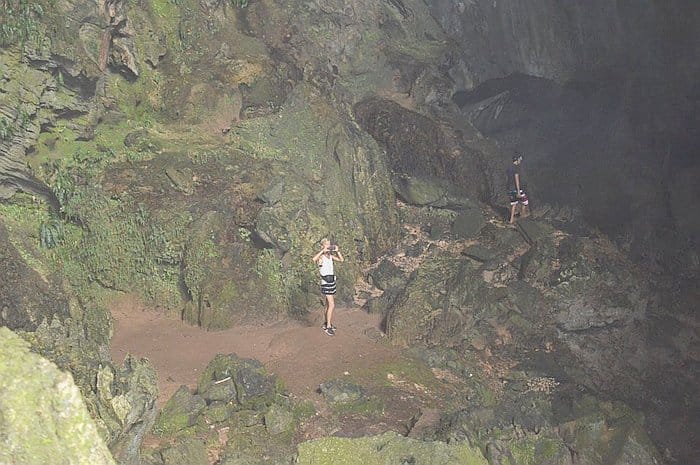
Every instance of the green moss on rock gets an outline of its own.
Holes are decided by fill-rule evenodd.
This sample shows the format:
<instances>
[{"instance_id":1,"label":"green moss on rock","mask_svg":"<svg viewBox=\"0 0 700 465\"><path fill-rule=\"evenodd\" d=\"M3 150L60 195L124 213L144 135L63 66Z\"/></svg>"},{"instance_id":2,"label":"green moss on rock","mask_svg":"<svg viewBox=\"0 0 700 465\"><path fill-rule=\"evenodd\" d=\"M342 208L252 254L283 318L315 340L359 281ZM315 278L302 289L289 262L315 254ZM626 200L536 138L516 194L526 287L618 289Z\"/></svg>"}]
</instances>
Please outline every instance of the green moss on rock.
<instances>
[{"instance_id":1,"label":"green moss on rock","mask_svg":"<svg viewBox=\"0 0 700 465\"><path fill-rule=\"evenodd\" d=\"M353 439L332 437L319 439L300 444L298 448L299 453L297 461L298 465L354 465L358 464L369 465L379 465L408 463L438 465L488 465L481 452L464 443L448 444L440 442L426 442L400 436L392 432L378 436Z\"/></svg>"},{"instance_id":2,"label":"green moss on rock","mask_svg":"<svg viewBox=\"0 0 700 465\"><path fill-rule=\"evenodd\" d=\"M90 417L78 389L73 382L71 375L60 371L54 364L39 356L30 352L28 344L6 328L0 328L0 402L2 438L0 445L0 463L21 463L27 465L43 465L49 463L67 463L85 465L111 465L115 463L109 451L99 435L93 421Z\"/></svg>"},{"instance_id":3,"label":"green moss on rock","mask_svg":"<svg viewBox=\"0 0 700 465\"><path fill-rule=\"evenodd\" d=\"M154 430L157 434L164 435L169 435L177 433L195 424L198 416L206 407L206 403L200 396L192 394L187 387L183 385L176 392L163 408L154 426Z\"/></svg>"}]
</instances>

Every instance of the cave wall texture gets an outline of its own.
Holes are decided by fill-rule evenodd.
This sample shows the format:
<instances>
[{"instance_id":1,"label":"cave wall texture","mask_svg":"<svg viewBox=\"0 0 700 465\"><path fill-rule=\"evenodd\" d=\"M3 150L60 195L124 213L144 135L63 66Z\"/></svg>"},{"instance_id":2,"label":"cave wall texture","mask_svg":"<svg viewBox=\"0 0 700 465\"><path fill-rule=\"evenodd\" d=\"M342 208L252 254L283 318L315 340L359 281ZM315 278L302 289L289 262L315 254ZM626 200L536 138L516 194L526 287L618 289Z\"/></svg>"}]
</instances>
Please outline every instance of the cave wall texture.
<instances>
[{"instance_id":1,"label":"cave wall texture","mask_svg":"<svg viewBox=\"0 0 700 465\"><path fill-rule=\"evenodd\" d=\"M693 38L697 31L698 11L697 4L691 0L653 1L636 2L599 0L562 2L557 0L495 1L482 0L466 1L432 0L428 2L432 12L450 38L458 42L456 65L451 73L458 87L469 89L487 80L518 73L555 80L560 83L573 80L589 80L612 74L633 74L657 78L670 77L676 82L688 84L697 73L698 44Z\"/></svg>"},{"instance_id":2,"label":"cave wall texture","mask_svg":"<svg viewBox=\"0 0 700 465\"><path fill-rule=\"evenodd\" d=\"M536 1L430 2L432 11L456 46L452 48L450 75L456 84L455 101L462 106L465 117L487 136L499 141L507 151L518 150L526 154L530 190L536 202L573 206L589 221L624 244L637 259L676 271L698 268L697 244L700 232L700 223L694 215L687 215L688 199L698 195L698 115L700 111L697 80L700 48L696 39L700 10L696 1L654 2L560 2Z\"/></svg>"},{"instance_id":3,"label":"cave wall texture","mask_svg":"<svg viewBox=\"0 0 700 465\"><path fill-rule=\"evenodd\" d=\"M72 373L101 436L119 463L138 464L140 443L155 421L156 375L146 360L109 361L111 325L106 303L115 293L131 292L165 312L211 330L248 321L302 317L316 304L317 276L307 265L321 238L329 235L349 252L338 294L340 301L352 302L355 281L397 246L407 224L432 235L423 267L400 277L370 308L380 307L392 343L479 355L494 350L510 356L547 339L558 350L552 359L572 380L570 388L625 400L648 414L654 439L677 458L692 457L693 430L683 409L697 407L697 293L699 217L691 212L700 193L699 122L700 7L697 1L417 0L226 0L0 0L0 235L1 323L31 343L32 349ZM572 443L592 451L604 441L610 454L583 463L657 463L657 450L647 444L643 421L625 408L571 408L588 414L585 421L564 415L573 430L597 431L583 439L560 437L562 417L542 394L535 397L553 411L528 426L555 436L561 460L569 460ZM526 154L525 181L538 217L517 231L502 227L504 170L514 149ZM472 405L448 421L442 434L485 435L516 421L511 412L526 409L530 398L520 398L512 405ZM476 243L457 256L434 246L455 236ZM507 437L488 442L505 458L512 448ZM492 423L471 425L483 406Z\"/></svg>"}]
</instances>

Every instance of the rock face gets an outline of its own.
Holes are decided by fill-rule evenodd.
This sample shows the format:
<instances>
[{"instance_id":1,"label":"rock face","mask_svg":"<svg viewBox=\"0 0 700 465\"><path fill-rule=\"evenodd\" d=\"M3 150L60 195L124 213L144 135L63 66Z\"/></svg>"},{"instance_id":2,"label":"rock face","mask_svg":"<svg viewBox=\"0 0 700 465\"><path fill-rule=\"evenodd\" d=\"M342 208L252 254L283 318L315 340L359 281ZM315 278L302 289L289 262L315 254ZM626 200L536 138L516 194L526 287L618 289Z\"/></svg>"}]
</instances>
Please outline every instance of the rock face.
<instances>
[{"instance_id":1,"label":"rock face","mask_svg":"<svg viewBox=\"0 0 700 465\"><path fill-rule=\"evenodd\" d=\"M86 408L80 392L69 374L61 371L52 363L30 351L27 343L7 328L1 327L0 332L0 404L3 414L2 426L3 436L0 451L0 461L4 463L42 464L49 463L63 463L111 465L115 463Z\"/></svg>"},{"instance_id":2,"label":"rock face","mask_svg":"<svg viewBox=\"0 0 700 465\"><path fill-rule=\"evenodd\" d=\"M109 357L108 343L111 332L111 323L103 308L83 294L81 301L66 291L65 277L42 266L34 268L28 264L41 263L41 251L38 247L36 224L28 225L23 222L28 217L20 217L18 221L11 221L0 227L0 238L3 242L2 272L4 277L0 290L3 300L2 325L18 332L31 344L33 350L70 373L80 389L86 405L104 442L110 447L115 458L126 465L138 463L141 440L151 427L155 417L155 401L157 394L157 383L153 369L148 362L128 357L122 367L114 366Z\"/></svg>"},{"instance_id":3,"label":"rock face","mask_svg":"<svg viewBox=\"0 0 700 465\"><path fill-rule=\"evenodd\" d=\"M365 268L396 248L402 225L426 237L406 244L396 264L386 259L368 274L384 293L368 306L385 317L386 330L393 343L487 358L546 353L516 362L539 364L587 390L621 397L649 410L653 425L674 396L691 404L695 375L677 367L697 365L695 317L677 310L696 303L692 289L700 264L696 252L698 217L687 214L687 201L697 197L696 164L690 157L697 144L698 7L692 0L625 5L619 2L357 0L293 2L286 0L225 1L209 0L146 1L40 0L0 18L0 192L2 217L0 271L1 323L21 331L35 350L73 374L101 433L120 463L137 464L141 440L155 420L156 377L147 362L129 357L120 369L109 361L110 320L103 303L108 292L132 292L191 323L213 330L243 322L302 316L317 305L317 270L309 261L324 236L341 245L347 259L339 271L339 301L350 301ZM274 438L280 460L289 459L295 407L280 400L280 386L254 362L223 357L212 362L195 393L183 389L158 421L158 428L178 435L244 425L254 437L245 451L232 443L222 449L221 463L250 463ZM650 461L637 421L620 433L612 413L571 427L575 438L550 435L505 446L497 438L488 445L490 461L567 461L565 448L587 448L613 437L605 462ZM526 151L526 178L538 219L520 222L518 230L504 228L488 207L504 203L502 173L513 148ZM683 269L681 284L648 280L609 241L580 222L591 221L656 270ZM151 456L153 463L203 462L201 443L189 441ZM521 427L566 426L568 420L537 414L535 419L519 419ZM64 236L39 246L46 229ZM548 411L548 399L525 396ZM452 461L454 452L426 451ZM390 437L380 443L390 449L400 441ZM650 386L667 389L661 399ZM657 436L673 440L673 429ZM400 457L409 464L420 454ZM476 393L488 405L489 393Z\"/></svg>"},{"instance_id":4,"label":"rock face","mask_svg":"<svg viewBox=\"0 0 700 465\"><path fill-rule=\"evenodd\" d=\"M547 78L559 81L582 80L601 72L613 73L634 70L644 73L661 69L665 60L681 66L697 66L679 57L677 62L669 51L680 46L685 49L680 54L691 56L698 51L697 45L687 41L698 18L697 5L687 0L677 0L671 3L650 2L642 6L625 5L598 0L593 2L577 1L563 3L538 0L493 2L486 0L463 2L453 2L446 0L432 0L429 4L432 12L449 36L459 42L459 47L455 49L455 66L450 73L461 88L469 88L488 79L518 73ZM676 28L676 36L670 37L667 31Z\"/></svg>"},{"instance_id":5,"label":"rock face","mask_svg":"<svg viewBox=\"0 0 700 465\"><path fill-rule=\"evenodd\" d=\"M476 89L456 96L466 117L486 135L500 141L507 150L525 153L524 179L535 209L545 203L572 208L583 218L617 240L635 259L648 265L676 270L676 263L683 263L683 269L696 270L698 261L693 251L700 229L693 219L679 213L685 203L674 193L682 191L691 196L696 186L688 183L688 171L695 172L692 147L698 134L693 131L672 132L671 126L685 123L669 123L685 116L692 118L693 109L687 105L687 95L660 84L647 97L648 87L640 83L629 83L623 80L610 80L584 85L580 83L558 84L548 80L520 75L491 81ZM651 115L642 121L640 115ZM642 130L641 126L654 129Z\"/></svg>"},{"instance_id":6,"label":"rock face","mask_svg":"<svg viewBox=\"0 0 700 465\"><path fill-rule=\"evenodd\" d=\"M697 84L692 76L697 75L700 49L694 37L700 17L700 7L693 1L655 2L632 6L602 1L553 3L545 0L452 2L430 1L430 10L457 45L451 49L450 74L454 81L455 101L463 108L464 116L489 138L498 141L507 152L518 151L525 154L527 188L535 202L575 208L590 222L626 246L634 257L650 266L665 266L671 274L680 267L697 271L698 260L693 251L700 237L700 226L681 211L687 207L679 195L697 195L696 183L689 182L688 174L698 172L696 148L700 140L698 129Z\"/></svg>"},{"instance_id":7,"label":"rock face","mask_svg":"<svg viewBox=\"0 0 700 465\"><path fill-rule=\"evenodd\" d=\"M62 294L59 285L52 280L48 282L24 262L17 250L9 241L7 230L0 223L0 260L3 278L0 284L0 301L3 307L0 313L0 325L15 330L34 331L41 322L54 316L67 317L69 312L68 303Z\"/></svg>"},{"instance_id":8,"label":"rock face","mask_svg":"<svg viewBox=\"0 0 700 465\"><path fill-rule=\"evenodd\" d=\"M593 234L568 233L541 219L520 219L517 230L487 224L460 255L455 253L456 244L440 246L431 250L405 270L407 283L386 307L386 331L392 341L405 346L421 345L439 350L450 347L458 354L481 354L487 358L486 364L512 363L516 366L537 367L549 376L574 382L595 392L604 392L646 409L648 416L672 423L678 421L674 414L650 405L648 399L665 397L664 405L672 400L656 388L661 385L676 396L695 383L683 366L694 357L677 345L676 355L659 352L655 340L662 336L656 322L661 318L668 321L675 319L674 312L658 315L647 280L613 244ZM675 442L674 438L656 430L667 441ZM573 224L560 224L572 229Z\"/></svg>"},{"instance_id":9,"label":"rock face","mask_svg":"<svg viewBox=\"0 0 700 465\"><path fill-rule=\"evenodd\" d=\"M543 401L546 396L531 392L512 403L504 402L496 409L481 409L477 411L461 411L445 419L438 429L438 437L456 440L468 438L472 444L479 444L490 463L500 463L575 464L593 464L611 463L619 465L646 464L657 464L661 459L650 443L644 430L642 420L624 406L607 403L601 405L589 398L563 409L561 404L549 405L553 415L547 413L548 401ZM544 414L539 418L531 417L533 408ZM522 408L525 403L530 404L528 409Z\"/></svg>"}]
</instances>

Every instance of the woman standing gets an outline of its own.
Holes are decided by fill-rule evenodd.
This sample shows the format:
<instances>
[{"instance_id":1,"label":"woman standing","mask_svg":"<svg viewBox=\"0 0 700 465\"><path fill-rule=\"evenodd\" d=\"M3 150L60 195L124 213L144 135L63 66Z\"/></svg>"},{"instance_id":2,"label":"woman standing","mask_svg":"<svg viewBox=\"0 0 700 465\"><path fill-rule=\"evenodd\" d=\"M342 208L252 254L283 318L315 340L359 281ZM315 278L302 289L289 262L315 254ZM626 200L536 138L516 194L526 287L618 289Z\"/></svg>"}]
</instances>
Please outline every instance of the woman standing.
<instances>
[{"instance_id":1,"label":"woman standing","mask_svg":"<svg viewBox=\"0 0 700 465\"><path fill-rule=\"evenodd\" d=\"M332 245L329 239L325 238L320 241L322 249L311 259L318 265L321 278L321 291L325 298L325 319L322 327L326 334L330 336L335 335L335 327L331 324L332 316L335 305L334 298L337 286L336 279L334 272L334 261L344 262L344 258L341 253L337 245Z\"/></svg>"}]
</instances>

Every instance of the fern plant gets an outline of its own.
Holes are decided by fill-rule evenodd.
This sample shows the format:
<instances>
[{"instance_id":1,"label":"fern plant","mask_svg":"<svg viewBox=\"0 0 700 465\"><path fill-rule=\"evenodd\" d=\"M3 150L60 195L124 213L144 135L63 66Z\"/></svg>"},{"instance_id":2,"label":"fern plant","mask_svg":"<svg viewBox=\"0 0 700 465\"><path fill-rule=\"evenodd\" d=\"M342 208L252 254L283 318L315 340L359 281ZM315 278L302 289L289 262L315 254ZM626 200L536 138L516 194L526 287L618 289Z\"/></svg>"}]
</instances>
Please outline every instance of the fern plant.
<instances>
[{"instance_id":1,"label":"fern plant","mask_svg":"<svg viewBox=\"0 0 700 465\"><path fill-rule=\"evenodd\" d=\"M40 2L35 0L0 0L0 11L2 11L2 15L0 15L0 46L6 46L18 43L22 43L37 36L39 32L37 20L44 14L44 10Z\"/></svg>"},{"instance_id":2,"label":"fern plant","mask_svg":"<svg viewBox=\"0 0 700 465\"><path fill-rule=\"evenodd\" d=\"M40 226L40 245L45 248L50 249L54 248L62 243L64 238L64 233L63 224L57 220L46 222L42 222Z\"/></svg>"}]
</instances>

